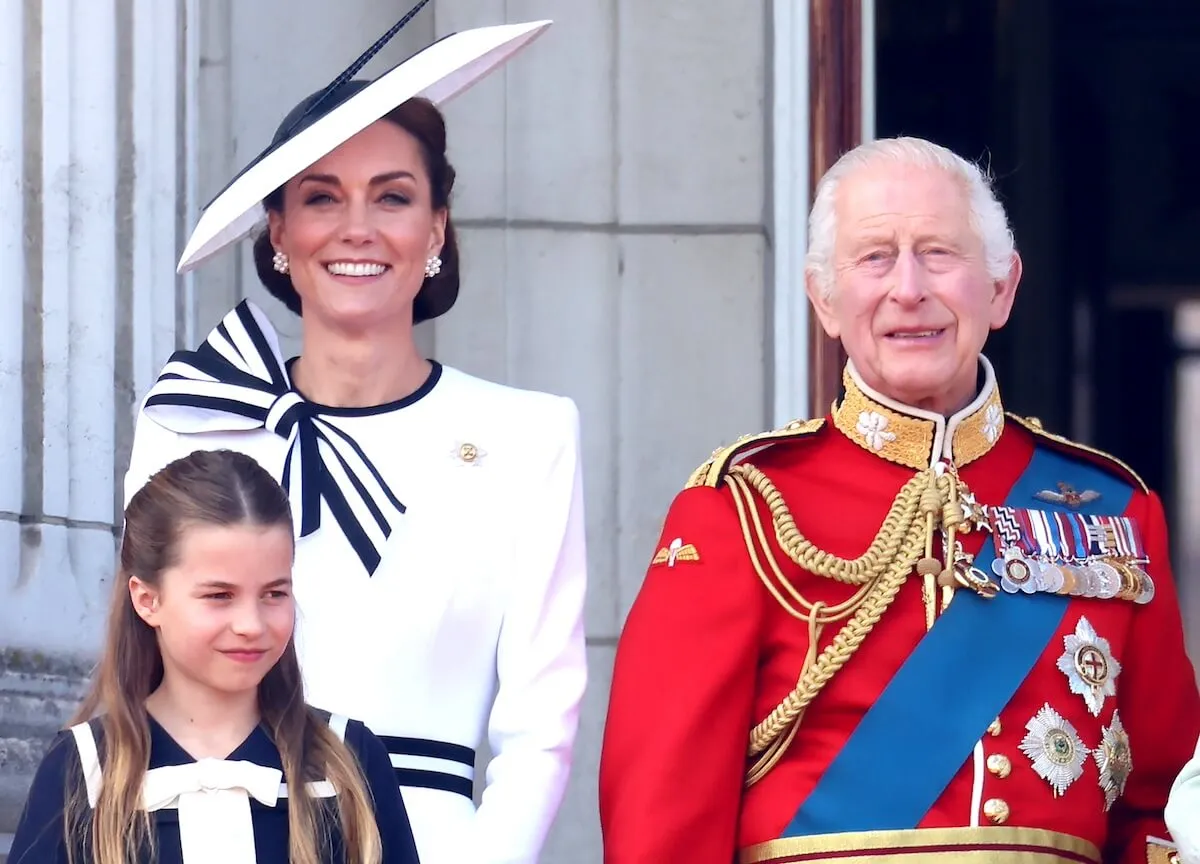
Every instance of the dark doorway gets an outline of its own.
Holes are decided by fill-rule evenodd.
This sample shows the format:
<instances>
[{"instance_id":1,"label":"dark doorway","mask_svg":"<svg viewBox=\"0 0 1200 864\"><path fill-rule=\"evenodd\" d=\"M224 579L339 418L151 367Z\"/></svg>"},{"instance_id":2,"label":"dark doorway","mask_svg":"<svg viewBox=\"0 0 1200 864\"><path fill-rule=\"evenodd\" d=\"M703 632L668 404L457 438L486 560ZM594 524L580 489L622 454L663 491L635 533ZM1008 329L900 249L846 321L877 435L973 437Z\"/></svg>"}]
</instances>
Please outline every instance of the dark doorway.
<instances>
[{"instance_id":1,"label":"dark doorway","mask_svg":"<svg viewBox=\"0 0 1200 864\"><path fill-rule=\"evenodd\" d=\"M1200 3L1184 0L927 0L917 7L908 0L876 0L876 136L909 134L929 138L989 166L1010 216L1026 269L1012 322L988 342L1009 410L1041 418L1047 428L1112 453L1134 467L1164 498L1174 530L1178 574L1200 594L1200 551L1189 538L1200 526L1200 477L1187 477L1200 445L1200 290L1200 72Z\"/></svg>"}]
</instances>

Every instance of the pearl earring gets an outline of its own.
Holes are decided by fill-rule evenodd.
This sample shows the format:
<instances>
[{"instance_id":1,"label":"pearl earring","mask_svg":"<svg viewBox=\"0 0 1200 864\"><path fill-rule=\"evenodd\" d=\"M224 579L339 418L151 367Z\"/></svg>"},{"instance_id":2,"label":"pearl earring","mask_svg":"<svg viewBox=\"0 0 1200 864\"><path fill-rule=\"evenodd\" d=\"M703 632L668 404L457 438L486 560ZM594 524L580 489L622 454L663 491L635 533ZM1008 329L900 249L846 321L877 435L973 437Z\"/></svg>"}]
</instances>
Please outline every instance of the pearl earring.
<instances>
[{"instance_id":1,"label":"pearl earring","mask_svg":"<svg viewBox=\"0 0 1200 864\"><path fill-rule=\"evenodd\" d=\"M442 260L437 256L431 256L427 261L425 268L425 278L431 278L435 277L440 273L442 265Z\"/></svg>"},{"instance_id":2,"label":"pearl earring","mask_svg":"<svg viewBox=\"0 0 1200 864\"><path fill-rule=\"evenodd\" d=\"M287 255L281 251L276 251L273 257L273 266L276 271L282 274L287 274L289 271L289 260Z\"/></svg>"}]
</instances>

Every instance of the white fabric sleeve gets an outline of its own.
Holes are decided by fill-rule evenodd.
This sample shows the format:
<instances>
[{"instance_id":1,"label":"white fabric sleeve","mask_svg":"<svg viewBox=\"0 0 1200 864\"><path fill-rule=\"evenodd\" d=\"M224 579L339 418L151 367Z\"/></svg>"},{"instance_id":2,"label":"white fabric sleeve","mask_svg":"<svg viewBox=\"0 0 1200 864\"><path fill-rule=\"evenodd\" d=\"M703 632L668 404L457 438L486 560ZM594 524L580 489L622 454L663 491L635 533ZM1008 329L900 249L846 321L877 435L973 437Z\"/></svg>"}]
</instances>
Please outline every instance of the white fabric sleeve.
<instances>
[{"instance_id":1,"label":"white fabric sleeve","mask_svg":"<svg viewBox=\"0 0 1200 864\"><path fill-rule=\"evenodd\" d=\"M493 756L486 773L486 784L471 840L471 860L477 864L535 864L563 797L571 764L581 702L588 677L583 617L586 588L586 546L578 412L572 400L560 398L546 425L552 436L546 445L552 456L545 471L531 474L514 495L514 506L523 507L523 536L516 541L516 565L500 632L497 656L498 692L489 718L488 738Z\"/></svg>"},{"instance_id":2,"label":"white fabric sleeve","mask_svg":"<svg viewBox=\"0 0 1200 864\"><path fill-rule=\"evenodd\" d=\"M1172 839L1176 844L1181 864L1200 864L1200 742L1198 742L1194 758L1187 763L1173 785L1165 811L1165 819Z\"/></svg>"}]
</instances>

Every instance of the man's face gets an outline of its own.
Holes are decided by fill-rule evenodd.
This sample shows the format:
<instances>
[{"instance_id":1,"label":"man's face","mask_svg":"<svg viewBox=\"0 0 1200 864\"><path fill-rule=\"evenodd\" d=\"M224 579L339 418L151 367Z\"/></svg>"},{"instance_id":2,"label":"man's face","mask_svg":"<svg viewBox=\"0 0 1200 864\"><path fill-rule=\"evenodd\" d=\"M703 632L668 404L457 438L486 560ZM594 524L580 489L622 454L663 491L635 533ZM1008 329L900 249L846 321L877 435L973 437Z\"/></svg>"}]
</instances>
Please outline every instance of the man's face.
<instances>
[{"instance_id":1,"label":"man's face","mask_svg":"<svg viewBox=\"0 0 1200 864\"><path fill-rule=\"evenodd\" d=\"M998 281L988 276L981 240L970 225L968 196L964 183L945 170L883 161L857 170L842 181L836 195L837 227L833 256L834 288L826 297L810 277L808 291L822 325L831 338L839 338L866 385L899 402L943 414L951 414L968 404L975 395L978 360L989 331L1007 323L1021 269L1017 256L1007 277Z\"/></svg>"}]
</instances>

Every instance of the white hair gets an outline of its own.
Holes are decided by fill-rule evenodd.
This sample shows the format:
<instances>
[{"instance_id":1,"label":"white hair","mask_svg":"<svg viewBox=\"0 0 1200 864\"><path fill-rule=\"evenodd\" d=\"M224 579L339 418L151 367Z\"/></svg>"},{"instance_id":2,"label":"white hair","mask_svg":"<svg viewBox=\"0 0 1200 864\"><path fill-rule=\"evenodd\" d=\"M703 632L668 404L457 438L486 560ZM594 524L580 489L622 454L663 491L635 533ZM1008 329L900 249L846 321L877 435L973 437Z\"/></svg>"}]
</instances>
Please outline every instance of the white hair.
<instances>
[{"instance_id":1,"label":"white hair","mask_svg":"<svg viewBox=\"0 0 1200 864\"><path fill-rule=\"evenodd\" d=\"M809 235L805 270L815 278L822 292L828 297L834 287L833 257L837 228L836 195L841 182L857 170L884 161L925 168L940 168L962 181L968 194L970 226L982 243L985 266L990 277L997 280L1005 278L1010 270L1015 249L1014 239L1004 208L995 195L990 179L981 168L944 147L919 138L902 137L874 140L858 146L840 157L818 182L809 219Z\"/></svg>"}]
</instances>

